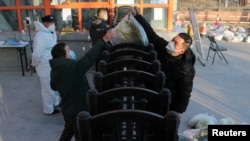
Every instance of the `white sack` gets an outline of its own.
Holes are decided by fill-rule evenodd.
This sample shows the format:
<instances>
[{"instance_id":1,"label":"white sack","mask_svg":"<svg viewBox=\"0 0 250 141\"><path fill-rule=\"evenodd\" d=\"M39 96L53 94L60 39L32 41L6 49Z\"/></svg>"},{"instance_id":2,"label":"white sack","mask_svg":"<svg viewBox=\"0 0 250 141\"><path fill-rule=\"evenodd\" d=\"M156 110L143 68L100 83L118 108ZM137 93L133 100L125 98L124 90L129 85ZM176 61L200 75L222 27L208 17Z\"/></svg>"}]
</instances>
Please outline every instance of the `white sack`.
<instances>
[{"instance_id":1,"label":"white sack","mask_svg":"<svg viewBox=\"0 0 250 141\"><path fill-rule=\"evenodd\" d=\"M116 37L110 40L110 42L113 46L118 44L125 43L134 43L141 44L145 46L147 46L149 41L148 40L146 33L144 29L141 25L134 17L130 11L117 25L114 29L115 29L116 33Z\"/></svg>"}]
</instances>

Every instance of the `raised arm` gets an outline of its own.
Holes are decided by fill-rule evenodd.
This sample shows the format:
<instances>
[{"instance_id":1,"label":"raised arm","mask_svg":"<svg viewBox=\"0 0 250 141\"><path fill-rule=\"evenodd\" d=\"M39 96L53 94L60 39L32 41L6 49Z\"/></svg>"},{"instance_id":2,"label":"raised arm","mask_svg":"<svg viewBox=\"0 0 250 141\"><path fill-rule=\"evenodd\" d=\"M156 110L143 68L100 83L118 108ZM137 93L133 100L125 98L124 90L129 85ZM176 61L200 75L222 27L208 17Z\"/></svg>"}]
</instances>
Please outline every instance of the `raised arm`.
<instances>
[{"instance_id":1,"label":"raised arm","mask_svg":"<svg viewBox=\"0 0 250 141\"><path fill-rule=\"evenodd\" d=\"M159 47L165 47L168 43L168 41L167 41L163 38L156 34L156 33L149 23L138 13L138 11L133 8L134 9L131 9L132 14L134 15L136 19L143 27L147 35L149 42L154 44L156 48Z\"/></svg>"},{"instance_id":2,"label":"raised arm","mask_svg":"<svg viewBox=\"0 0 250 141\"><path fill-rule=\"evenodd\" d=\"M78 70L83 74L85 74L92 66L98 59L104 45L110 41L115 35L115 30L112 29L108 31L107 32L103 37L103 38L98 40L90 50L77 62L78 64Z\"/></svg>"}]
</instances>

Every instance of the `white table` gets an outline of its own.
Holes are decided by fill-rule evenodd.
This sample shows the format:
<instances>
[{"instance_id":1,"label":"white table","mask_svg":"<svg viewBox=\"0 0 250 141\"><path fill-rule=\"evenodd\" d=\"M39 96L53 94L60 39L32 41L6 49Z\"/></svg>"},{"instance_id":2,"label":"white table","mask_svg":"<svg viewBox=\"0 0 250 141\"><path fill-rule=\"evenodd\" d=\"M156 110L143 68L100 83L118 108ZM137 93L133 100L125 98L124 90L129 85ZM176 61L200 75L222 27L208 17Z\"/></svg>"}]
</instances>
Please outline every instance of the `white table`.
<instances>
[{"instance_id":1,"label":"white table","mask_svg":"<svg viewBox=\"0 0 250 141\"><path fill-rule=\"evenodd\" d=\"M28 68L28 64L27 60L26 47L29 45L27 44L16 45L18 46L14 45L11 45L5 44L4 45L0 45L0 49L3 49L8 48L8 49L12 48L17 50L19 54L21 65L22 73L23 77L25 75L24 70L24 63L25 63L26 67L27 70ZM22 56L24 55L25 62L24 61L23 63L23 59Z\"/></svg>"}]
</instances>

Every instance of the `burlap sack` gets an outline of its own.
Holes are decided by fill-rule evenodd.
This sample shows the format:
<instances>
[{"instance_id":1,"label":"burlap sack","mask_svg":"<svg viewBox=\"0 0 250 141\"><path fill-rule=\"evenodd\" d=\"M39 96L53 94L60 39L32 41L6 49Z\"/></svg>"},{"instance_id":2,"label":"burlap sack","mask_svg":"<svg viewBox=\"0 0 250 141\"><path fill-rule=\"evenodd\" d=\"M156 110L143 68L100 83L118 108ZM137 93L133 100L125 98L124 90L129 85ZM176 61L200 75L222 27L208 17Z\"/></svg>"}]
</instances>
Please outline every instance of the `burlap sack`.
<instances>
[{"instance_id":1,"label":"burlap sack","mask_svg":"<svg viewBox=\"0 0 250 141\"><path fill-rule=\"evenodd\" d=\"M130 11L115 27L114 29L115 29L117 36L111 40L110 41L113 46L118 44L125 43L132 43L141 44L145 46L147 46L149 41L148 40L146 33L144 29L141 25L134 17Z\"/></svg>"}]
</instances>

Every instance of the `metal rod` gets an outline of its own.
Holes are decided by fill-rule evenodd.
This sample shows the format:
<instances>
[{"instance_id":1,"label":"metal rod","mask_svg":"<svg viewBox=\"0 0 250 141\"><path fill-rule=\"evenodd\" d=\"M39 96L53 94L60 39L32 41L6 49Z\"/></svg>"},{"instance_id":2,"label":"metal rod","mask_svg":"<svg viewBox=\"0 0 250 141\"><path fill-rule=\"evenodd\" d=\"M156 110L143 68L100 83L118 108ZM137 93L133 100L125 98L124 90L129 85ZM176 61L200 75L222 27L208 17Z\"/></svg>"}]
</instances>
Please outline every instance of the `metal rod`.
<instances>
[{"instance_id":1,"label":"metal rod","mask_svg":"<svg viewBox=\"0 0 250 141\"><path fill-rule=\"evenodd\" d=\"M31 52L33 52L33 48L31 36L30 29L29 25L27 25L28 29L30 42L31 48Z\"/></svg>"}]
</instances>

